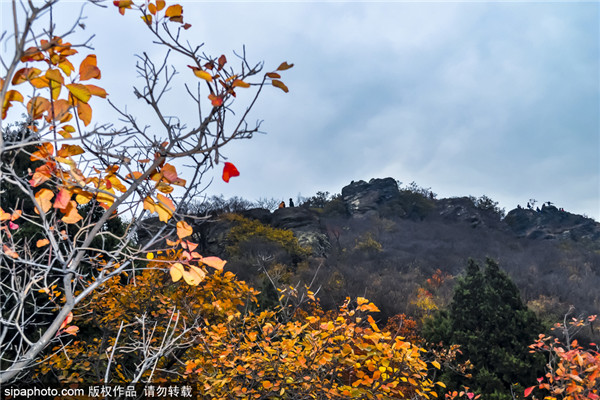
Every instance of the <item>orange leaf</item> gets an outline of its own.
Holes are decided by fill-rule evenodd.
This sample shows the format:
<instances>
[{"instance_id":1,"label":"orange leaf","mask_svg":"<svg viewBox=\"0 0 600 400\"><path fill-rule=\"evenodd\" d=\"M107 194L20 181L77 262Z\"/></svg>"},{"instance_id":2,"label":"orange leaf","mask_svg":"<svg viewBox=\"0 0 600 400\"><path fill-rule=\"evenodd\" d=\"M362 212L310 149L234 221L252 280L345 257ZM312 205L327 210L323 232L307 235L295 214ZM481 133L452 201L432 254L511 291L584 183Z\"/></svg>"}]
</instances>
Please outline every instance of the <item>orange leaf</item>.
<instances>
[{"instance_id":1,"label":"orange leaf","mask_svg":"<svg viewBox=\"0 0 600 400\"><path fill-rule=\"evenodd\" d=\"M133 6L133 1L131 0L116 0L112 2L115 6L119 7L119 13L122 15L124 15L125 11L125 9L131 9L132 4Z\"/></svg>"},{"instance_id":2,"label":"orange leaf","mask_svg":"<svg viewBox=\"0 0 600 400\"><path fill-rule=\"evenodd\" d=\"M49 157L53 155L54 149L53 144L49 142L45 142L38 146L37 147L38 150L33 153L30 157L30 161L46 160Z\"/></svg>"},{"instance_id":3,"label":"orange leaf","mask_svg":"<svg viewBox=\"0 0 600 400\"><path fill-rule=\"evenodd\" d=\"M62 187L56 196L53 207L61 210L66 209L66 208L69 204L72 194L70 191Z\"/></svg>"},{"instance_id":4,"label":"orange leaf","mask_svg":"<svg viewBox=\"0 0 600 400\"><path fill-rule=\"evenodd\" d=\"M49 244L50 243L48 239L44 238L46 239L41 239L36 242L36 247L38 248L43 247Z\"/></svg>"},{"instance_id":5,"label":"orange leaf","mask_svg":"<svg viewBox=\"0 0 600 400\"><path fill-rule=\"evenodd\" d=\"M293 67L295 65L293 64L289 64L286 62L284 62L280 64L280 65L277 69L277 71L281 71L289 69Z\"/></svg>"},{"instance_id":6,"label":"orange leaf","mask_svg":"<svg viewBox=\"0 0 600 400\"><path fill-rule=\"evenodd\" d=\"M77 212L77 206L76 208L77 203L74 201L70 201L66 208L62 210L65 214L65 215L61 220L66 223L68 224L72 224L77 222L81 220L82 216Z\"/></svg>"},{"instance_id":7,"label":"orange leaf","mask_svg":"<svg viewBox=\"0 0 600 400\"><path fill-rule=\"evenodd\" d=\"M273 79L277 79L281 78L280 74L273 72L269 72L271 73L267 73L266 76Z\"/></svg>"},{"instance_id":8,"label":"orange leaf","mask_svg":"<svg viewBox=\"0 0 600 400\"><path fill-rule=\"evenodd\" d=\"M170 183L178 179L176 168L173 165L166 163L161 169L162 176Z\"/></svg>"},{"instance_id":9,"label":"orange leaf","mask_svg":"<svg viewBox=\"0 0 600 400\"><path fill-rule=\"evenodd\" d=\"M90 106L88 104L84 103L78 103L77 106L77 113L79 118L83 121L85 126L87 126L90 124L92 116L92 110Z\"/></svg>"},{"instance_id":10,"label":"orange leaf","mask_svg":"<svg viewBox=\"0 0 600 400\"><path fill-rule=\"evenodd\" d=\"M221 259L217 257L203 257L201 260L202 263L220 271L222 271L227 261Z\"/></svg>"},{"instance_id":11,"label":"orange leaf","mask_svg":"<svg viewBox=\"0 0 600 400\"><path fill-rule=\"evenodd\" d=\"M50 69L46 71L45 76L48 80L57 82L61 84L64 84L64 79L62 75L59 70L55 69Z\"/></svg>"},{"instance_id":12,"label":"orange leaf","mask_svg":"<svg viewBox=\"0 0 600 400\"><path fill-rule=\"evenodd\" d=\"M97 59L96 55L92 54L86 57L81 63L79 69L79 77L80 81L83 81L91 79L101 79L101 72L97 65Z\"/></svg>"},{"instance_id":13,"label":"orange leaf","mask_svg":"<svg viewBox=\"0 0 600 400\"><path fill-rule=\"evenodd\" d=\"M181 239L182 239L193 234L193 230L192 228L187 222L183 221L179 221L177 224L177 236Z\"/></svg>"},{"instance_id":14,"label":"orange leaf","mask_svg":"<svg viewBox=\"0 0 600 400\"><path fill-rule=\"evenodd\" d=\"M160 11L164 8L166 4L164 0L157 0L156 5L157 12L158 11Z\"/></svg>"},{"instance_id":15,"label":"orange leaf","mask_svg":"<svg viewBox=\"0 0 600 400\"><path fill-rule=\"evenodd\" d=\"M182 22L182 14L183 10L181 5L177 4L168 7L165 12L165 16L170 18L169 19L172 21L178 22Z\"/></svg>"},{"instance_id":16,"label":"orange leaf","mask_svg":"<svg viewBox=\"0 0 600 400\"><path fill-rule=\"evenodd\" d=\"M82 84L81 84L74 83L66 85L66 86L69 91L73 97L74 97L78 100L84 103L88 102L91 96L91 93L87 86Z\"/></svg>"},{"instance_id":17,"label":"orange leaf","mask_svg":"<svg viewBox=\"0 0 600 400\"><path fill-rule=\"evenodd\" d=\"M158 214L161 221L166 222L171 218L175 210L175 206L171 200L161 194L157 194L158 201L155 205L155 210Z\"/></svg>"},{"instance_id":18,"label":"orange leaf","mask_svg":"<svg viewBox=\"0 0 600 400\"><path fill-rule=\"evenodd\" d=\"M15 90L9 90L6 94L4 99L2 111L2 119L6 118L7 112L10 107L12 107L12 102L14 101L23 102L24 99L20 92L19 92Z\"/></svg>"},{"instance_id":19,"label":"orange leaf","mask_svg":"<svg viewBox=\"0 0 600 400\"><path fill-rule=\"evenodd\" d=\"M45 182L51 178L53 171L53 167L47 163L37 168L35 173L33 174L32 178L29 182L31 186L36 187Z\"/></svg>"},{"instance_id":20,"label":"orange leaf","mask_svg":"<svg viewBox=\"0 0 600 400\"><path fill-rule=\"evenodd\" d=\"M51 190L46 188L41 188L35 195L36 202L45 214L47 212L52 208L52 203L51 201L54 196L54 194ZM36 207L36 213L38 210Z\"/></svg>"},{"instance_id":21,"label":"orange leaf","mask_svg":"<svg viewBox=\"0 0 600 400\"><path fill-rule=\"evenodd\" d=\"M18 253L17 253L6 245L7 244L3 244L3 252L14 259L18 259L19 257Z\"/></svg>"},{"instance_id":22,"label":"orange leaf","mask_svg":"<svg viewBox=\"0 0 600 400\"><path fill-rule=\"evenodd\" d=\"M230 178L233 177L241 175L235 166L235 165L229 162L225 162L224 168L223 171L222 178L225 182L229 182Z\"/></svg>"},{"instance_id":23,"label":"orange leaf","mask_svg":"<svg viewBox=\"0 0 600 400\"><path fill-rule=\"evenodd\" d=\"M80 146L76 145L70 145L64 144L60 147L62 148L57 152L57 156L64 157L68 157L77 155L82 154L85 152Z\"/></svg>"},{"instance_id":24,"label":"orange leaf","mask_svg":"<svg viewBox=\"0 0 600 400\"><path fill-rule=\"evenodd\" d=\"M139 179L143 174L141 172L137 171L134 171L130 173L126 176L126 179Z\"/></svg>"},{"instance_id":25,"label":"orange leaf","mask_svg":"<svg viewBox=\"0 0 600 400\"><path fill-rule=\"evenodd\" d=\"M250 86L251 85L241 80L237 79L232 83L232 87L238 87L249 88Z\"/></svg>"},{"instance_id":26,"label":"orange leaf","mask_svg":"<svg viewBox=\"0 0 600 400\"><path fill-rule=\"evenodd\" d=\"M79 327L72 325L74 326L70 326L65 329L64 332L69 334L72 335L76 335L79 329Z\"/></svg>"},{"instance_id":27,"label":"orange leaf","mask_svg":"<svg viewBox=\"0 0 600 400\"><path fill-rule=\"evenodd\" d=\"M178 243L182 242L178 239L177 241L171 241L170 239L166 239L166 244L169 246L175 247L176 246L180 244Z\"/></svg>"},{"instance_id":28,"label":"orange leaf","mask_svg":"<svg viewBox=\"0 0 600 400\"><path fill-rule=\"evenodd\" d=\"M28 103L27 108L28 112L33 119L38 119L42 117L42 114L48 110L50 106L50 102L46 99L40 96L36 96L31 99Z\"/></svg>"},{"instance_id":29,"label":"orange leaf","mask_svg":"<svg viewBox=\"0 0 600 400\"><path fill-rule=\"evenodd\" d=\"M218 107L222 105L223 103L223 99L221 96L217 96L213 94L211 94L207 97L211 100L211 104L215 107Z\"/></svg>"},{"instance_id":30,"label":"orange leaf","mask_svg":"<svg viewBox=\"0 0 600 400\"><path fill-rule=\"evenodd\" d=\"M155 15L157 11L157 10L156 6L152 3L151 3L149 4L148 5L148 10L150 14Z\"/></svg>"},{"instance_id":31,"label":"orange leaf","mask_svg":"<svg viewBox=\"0 0 600 400\"><path fill-rule=\"evenodd\" d=\"M11 219L11 214L7 212L5 212L0 206L0 221L7 221Z\"/></svg>"},{"instance_id":32,"label":"orange leaf","mask_svg":"<svg viewBox=\"0 0 600 400\"><path fill-rule=\"evenodd\" d=\"M65 122L71 118L71 114L69 112L71 106L67 100L63 99L55 100L52 106L54 109L54 118L61 122ZM75 129L69 125L69 126L72 131L69 131L65 125L63 128L64 129L71 133L75 132Z\"/></svg>"},{"instance_id":33,"label":"orange leaf","mask_svg":"<svg viewBox=\"0 0 600 400\"><path fill-rule=\"evenodd\" d=\"M272 80L272 85L279 88L285 92L289 92L289 90L286 85L282 82L278 80Z\"/></svg>"},{"instance_id":34,"label":"orange leaf","mask_svg":"<svg viewBox=\"0 0 600 400\"><path fill-rule=\"evenodd\" d=\"M23 68L17 71L13 77L12 82L13 85L17 85L24 82L28 81L34 78L39 76L41 74L41 70L36 68L30 67L32 68Z\"/></svg>"},{"instance_id":35,"label":"orange leaf","mask_svg":"<svg viewBox=\"0 0 600 400\"><path fill-rule=\"evenodd\" d=\"M95 85L89 84L85 86L90 90L91 95L99 97L105 98L107 97L107 93L104 89L97 86Z\"/></svg>"},{"instance_id":36,"label":"orange leaf","mask_svg":"<svg viewBox=\"0 0 600 400\"><path fill-rule=\"evenodd\" d=\"M149 211L152 213L154 213L156 204L153 199L149 196L148 196L144 199L143 203L143 207L144 209Z\"/></svg>"},{"instance_id":37,"label":"orange leaf","mask_svg":"<svg viewBox=\"0 0 600 400\"><path fill-rule=\"evenodd\" d=\"M50 83L48 79L44 76L39 76L41 77L37 77L30 80L31 85L35 87L35 88L42 89L49 87Z\"/></svg>"}]
</instances>

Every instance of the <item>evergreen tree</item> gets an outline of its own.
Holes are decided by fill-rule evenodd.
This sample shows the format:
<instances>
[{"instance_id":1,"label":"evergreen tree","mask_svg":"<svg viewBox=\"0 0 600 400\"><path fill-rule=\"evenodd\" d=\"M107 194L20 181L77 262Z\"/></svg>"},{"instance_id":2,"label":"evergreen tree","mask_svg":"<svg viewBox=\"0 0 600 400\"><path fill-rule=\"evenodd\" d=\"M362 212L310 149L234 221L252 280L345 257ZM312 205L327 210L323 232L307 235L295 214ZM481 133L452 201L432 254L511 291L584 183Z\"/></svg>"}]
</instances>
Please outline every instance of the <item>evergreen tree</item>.
<instances>
[{"instance_id":1,"label":"evergreen tree","mask_svg":"<svg viewBox=\"0 0 600 400\"><path fill-rule=\"evenodd\" d=\"M474 260L469 261L464 276L458 281L449 311L441 313L423 330L427 340L436 343L441 341L447 344L459 344L461 348L463 361L469 360L474 365L471 379L449 371L444 374L443 378L451 389L464 385L482 394L488 399L512 399L510 388L514 384L529 385L543 368L543 361L530 353L528 347L542 330L542 326L532 311L528 310L522 301L517 287L499 267L495 261L488 259L483 272Z\"/></svg>"}]
</instances>

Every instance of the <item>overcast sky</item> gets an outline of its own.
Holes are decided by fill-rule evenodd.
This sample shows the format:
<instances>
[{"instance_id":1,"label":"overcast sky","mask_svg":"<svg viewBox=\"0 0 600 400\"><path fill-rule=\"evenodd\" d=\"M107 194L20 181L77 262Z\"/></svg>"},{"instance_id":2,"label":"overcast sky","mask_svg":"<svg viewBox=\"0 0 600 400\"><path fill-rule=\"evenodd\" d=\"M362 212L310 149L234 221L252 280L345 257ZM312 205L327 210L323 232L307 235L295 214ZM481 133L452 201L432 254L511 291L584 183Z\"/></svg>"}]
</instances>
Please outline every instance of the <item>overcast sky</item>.
<instances>
[{"instance_id":1,"label":"overcast sky","mask_svg":"<svg viewBox=\"0 0 600 400\"><path fill-rule=\"evenodd\" d=\"M352 180L392 177L407 184L414 181L444 197L486 194L508 210L533 198L600 220L600 11L598 2L521 3L443 2L293 2L183 2L185 20L194 26L186 33L191 41L205 43L205 52L217 56L223 53L230 58L245 45L250 60L264 60L266 70L274 69L284 60L296 65L283 76L290 91L287 95L274 87L264 92L250 120L264 119L262 128L267 134L233 144L223 152L242 174L226 184L220 180L220 169L212 173L213 182L206 193L257 199L262 197L284 199L313 195L318 191L337 193ZM96 33L93 43L103 75L102 85L114 99L135 109L131 88L135 81L133 54L149 50L158 57L163 50L153 50L135 13L121 17L112 6L107 10L87 7L86 33ZM65 19L80 11L74 1L60 11ZM194 110L174 101L173 111L192 114ZM4 15L8 5L2 0ZM182 64L180 72L189 73Z\"/></svg>"}]
</instances>

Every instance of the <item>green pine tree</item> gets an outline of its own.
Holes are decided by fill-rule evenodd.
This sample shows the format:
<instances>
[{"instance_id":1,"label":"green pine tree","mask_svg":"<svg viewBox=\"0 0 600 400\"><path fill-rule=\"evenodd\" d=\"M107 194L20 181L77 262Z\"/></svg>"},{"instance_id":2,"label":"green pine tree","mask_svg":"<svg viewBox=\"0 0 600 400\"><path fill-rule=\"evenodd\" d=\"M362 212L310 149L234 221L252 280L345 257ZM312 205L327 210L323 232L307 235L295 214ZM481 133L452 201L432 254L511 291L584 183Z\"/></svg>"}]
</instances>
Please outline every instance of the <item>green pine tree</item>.
<instances>
[{"instance_id":1,"label":"green pine tree","mask_svg":"<svg viewBox=\"0 0 600 400\"><path fill-rule=\"evenodd\" d=\"M511 385L518 384L523 387L532 383L543 368L543 361L530 353L528 347L543 330L542 325L532 311L528 310L522 301L517 287L499 267L495 261L488 259L483 272L474 260L469 261L465 274L457 283L453 299L448 311L442 312L424 328L424 335L428 341L435 343L442 341L445 345L456 344L461 345L462 361L470 360L473 365L472 377L468 378L448 370L442 377L450 389L457 389L462 385L470 387L475 392L483 394L485 399L511 399Z\"/></svg>"}]
</instances>

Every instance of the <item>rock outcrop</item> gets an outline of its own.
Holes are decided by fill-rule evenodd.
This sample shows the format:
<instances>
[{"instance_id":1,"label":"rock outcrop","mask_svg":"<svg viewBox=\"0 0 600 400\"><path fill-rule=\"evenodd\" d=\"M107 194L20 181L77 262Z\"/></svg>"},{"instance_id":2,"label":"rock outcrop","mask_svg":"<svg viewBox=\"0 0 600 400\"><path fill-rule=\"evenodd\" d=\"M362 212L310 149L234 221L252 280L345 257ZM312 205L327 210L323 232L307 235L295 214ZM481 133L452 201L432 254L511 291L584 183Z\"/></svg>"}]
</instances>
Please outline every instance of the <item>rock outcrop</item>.
<instances>
[{"instance_id":1,"label":"rock outcrop","mask_svg":"<svg viewBox=\"0 0 600 400\"><path fill-rule=\"evenodd\" d=\"M392 178L385 178L381 179L371 179L368 183L361 180L350 184L342 189L342 199L346 206L349 214L353 216L363 216L376 214L380 214L380 210L391 203L397 203L400 197L400 192L396 181Z\"/></svg>"},{"instance_id":2,"label":"rock outcrop","mask_svg":"<svg viewBox=\"0 0 600 400\"><path fill-rule=\"evenodd\" d=\"M577 241L582 240L600 240L600 224L592 219L588 218L559 209L554 206L545 204L539 211L531 209L518 208L510 211L506 216L504 221L517 236L533 239L569 239Z\"/></svg>"}]
</instances>

